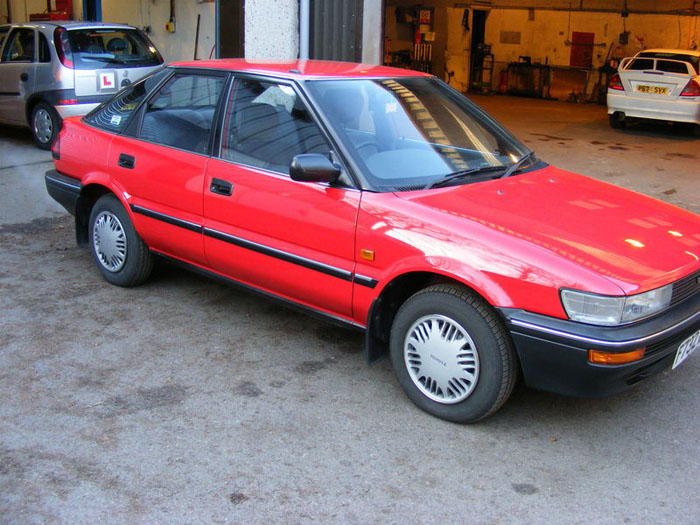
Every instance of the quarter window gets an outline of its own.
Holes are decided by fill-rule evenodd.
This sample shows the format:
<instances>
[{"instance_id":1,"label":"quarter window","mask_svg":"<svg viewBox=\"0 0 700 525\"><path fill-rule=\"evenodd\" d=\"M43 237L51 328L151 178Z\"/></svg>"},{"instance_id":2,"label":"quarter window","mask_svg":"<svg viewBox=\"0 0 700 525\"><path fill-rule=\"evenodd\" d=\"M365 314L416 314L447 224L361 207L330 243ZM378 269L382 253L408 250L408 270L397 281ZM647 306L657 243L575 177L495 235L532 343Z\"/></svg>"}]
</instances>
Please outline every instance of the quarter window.
<instances>
[{"instance_id":1,"label":"quarter window","mask_svg":"<svg viewBox=\"0 0 700 525\"><path fill-rule=\"evenodd\" d=\"M294 155L305 153L320 153L328 156L330 147L312 118L306 106L291 86L254 80L238 79L234 86L225 124L222 143L222 157L239 163L280 172L287 173Z\"/></svg>"},{"instance_id":2,"label":"quarter window","mask_svg":"<svg viewBox=\"0 0 700 525\"><path fill-rule=\"evenodd\" d=\"M49 45L47 40L44 34L39 33L39 62L45 63L51 60L50 56Z\"/></svg>"},{"instance_id":3,"label":"quarter window","mask_svg":"<svg viewBox=\"0 0 700 525\"><path fill-rule=\"evenodd\" d=\"M152 75L128 88L115 98L99 107L85 117L86 121L100 128L119 133L126 129L126 125L134 111L149 92L150 92L160 83L169 72L167 69L161 69Z\"/></svg>"},{"instance_id":4,"label":"quarter window","mask_svg":"<svg viewBox=\"0 0 700 525\"><path fill-rule=\"evenodd\" d=\"M207 152L213 126L216 108L225 83L225 76L185 74L176 74L162 87L157 95L148 103L141 128L140 138L148 141L200 153Z\"/></svg>"}]
</instances>

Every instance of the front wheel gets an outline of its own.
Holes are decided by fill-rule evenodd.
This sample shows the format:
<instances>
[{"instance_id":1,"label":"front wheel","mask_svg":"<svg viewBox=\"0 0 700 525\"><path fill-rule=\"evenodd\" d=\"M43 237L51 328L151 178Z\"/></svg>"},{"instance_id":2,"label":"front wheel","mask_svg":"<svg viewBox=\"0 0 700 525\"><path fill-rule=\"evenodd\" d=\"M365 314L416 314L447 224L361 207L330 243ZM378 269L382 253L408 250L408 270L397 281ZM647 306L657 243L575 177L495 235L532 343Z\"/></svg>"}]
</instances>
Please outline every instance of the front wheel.
<instances>
[{"instance_id":1,"label":"front wheel","mask_svg":"<svg viewBox=\"0 0 700 525\"><path fill-rule=\"evenodd\" d=\"M407 395L418 407L439 418L460 423L471 423L487 417L499 409L511 394L518 374L517 361L513 346L503 324L489 305L476 294L462 287L450 285L435 285L418 292L406 301L395 317L391 331L390 356L399 383Z\"/></svg>"},{"instance_id":2,"label":"front wheel","mask_svg":"<svg viewBox=\"0 0 700 525\"><path fill-rule=\"evenodd\" d=\"M49 150L56 135L60 129L61 125L61 118L52 106L44 102L39 102L34 106L31 116L31 129L35 143L40 149Z\"/></svg>"},{"instance_id":3,"label":"front wheel","mask_svg":"<svg viewBox=\"0 0 700 525\"><path fill-rule=\"evenodd\" d=\"M145 243L136 232L126 211L117 198L112 195L105 195L98 199L91 212L89 222L90 228L89 237L91 252L100 272L107 281L113 284L126 287L138 285L147 279L151 272L153 265L153 257Z\"/></svg>"}]
</instances>

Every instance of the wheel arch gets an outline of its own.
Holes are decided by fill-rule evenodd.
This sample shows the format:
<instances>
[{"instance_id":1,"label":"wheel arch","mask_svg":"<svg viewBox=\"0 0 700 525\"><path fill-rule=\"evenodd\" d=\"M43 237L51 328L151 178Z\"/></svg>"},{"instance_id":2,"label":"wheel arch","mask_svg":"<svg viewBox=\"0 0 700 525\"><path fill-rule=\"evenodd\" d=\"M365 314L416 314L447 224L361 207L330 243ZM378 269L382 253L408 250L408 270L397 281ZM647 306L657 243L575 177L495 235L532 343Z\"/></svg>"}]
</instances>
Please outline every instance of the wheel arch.
<instances>
[{"instance_id":1,"label":"wheel arch","mask_svg":"<svg viewBox=\"0 0 700 525\"><path fill-rule=\"evenodd\" d=\"M476 288L463 281L448 275L426 271L413 271L396 276L384 287L378 297L373 301L368 314L366 330L366 346L367 360L370 365L376 363L388 355L389 347L389 338L393 321L400 307L407 299L420 290L436 284L452 284L466 289L478 296L488 304L491 304Z\"/></svg>"},{"instance_id":2,"label":"wheel arch","mask_svg":"<svg viewBox=\"0 0 700 525\"><path fill-rule=\"evenodd\" d=\"M27 125L31 128L32 124L31 120L33 111L36 105L42 102L54 107L51 101L40 93L33 93L27 100L25 104L25 117Z\"/></svg>"},{"instance_id":3,"label":"wheel arch","mask_svg":"<svg viewBox=\"0 0 700 525\"><path fill-rule=\"evenodd\" d=\"M105 195L113 195L122 202L118 195L107 187L101 184L91 183L81 188L81 192L76 205L75 223L76 229L76 237L77 243L81 246L87 245L89 241L89 220L92 209L99 198Z\"/></svg>"}]
</instances>

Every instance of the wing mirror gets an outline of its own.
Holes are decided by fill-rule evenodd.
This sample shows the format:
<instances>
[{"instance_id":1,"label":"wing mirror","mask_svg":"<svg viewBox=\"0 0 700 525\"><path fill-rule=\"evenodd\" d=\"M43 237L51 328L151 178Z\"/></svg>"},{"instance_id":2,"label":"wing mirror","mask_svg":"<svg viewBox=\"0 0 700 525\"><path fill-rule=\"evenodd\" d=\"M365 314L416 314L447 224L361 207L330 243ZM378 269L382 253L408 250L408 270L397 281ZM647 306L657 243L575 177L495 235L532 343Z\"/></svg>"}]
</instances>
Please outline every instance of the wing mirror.
<instances>
[{"instance_id":1,"label":"wing mirror","mask_svg":"<svg viewBox=\"0 0 700 525\"><path fill-rule=\"evenodd\" d=\"M300 154L295 156L292 160L289 170L290 175L293 180L303 182L319 182L332 183L336 181L341 173L341 169L330 161L327 157L321 154Z\"/></svg>"}]
</instances>

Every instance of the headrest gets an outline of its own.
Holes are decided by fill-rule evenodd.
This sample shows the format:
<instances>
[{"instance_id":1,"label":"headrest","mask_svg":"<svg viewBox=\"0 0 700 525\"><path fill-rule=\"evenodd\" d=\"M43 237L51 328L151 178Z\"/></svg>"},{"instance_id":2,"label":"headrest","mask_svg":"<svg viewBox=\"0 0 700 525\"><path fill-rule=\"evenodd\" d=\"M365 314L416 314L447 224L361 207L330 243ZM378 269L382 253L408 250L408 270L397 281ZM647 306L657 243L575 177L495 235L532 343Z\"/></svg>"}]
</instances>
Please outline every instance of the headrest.
<instances>
[{"instance_id":1,"label":"headrest","mask_svg":"<svg viewBox=\"0 0 700 525\"><path fill-rule=\"evenodd\" d=\"M360 114L364 106L364 98L359 90L348 88L334 88L326 91L323 97L324 106L333 118L337 119L342 126L356 127L359 120Z\"/></svg>"},{"instance_id":2,"label":"headrest","mask_svg":"<svg viewBox=\"0 0 700 525\"><path fill-rule=\"evenodd\" d=\"M279 116L276 108L268 104L262 103L258 103L245 106L238 111L236 118L238 131L237 136L239 142L250 139L263 140L269 140L274 133L279 123Z\"/></svg>"}]
</instances>

